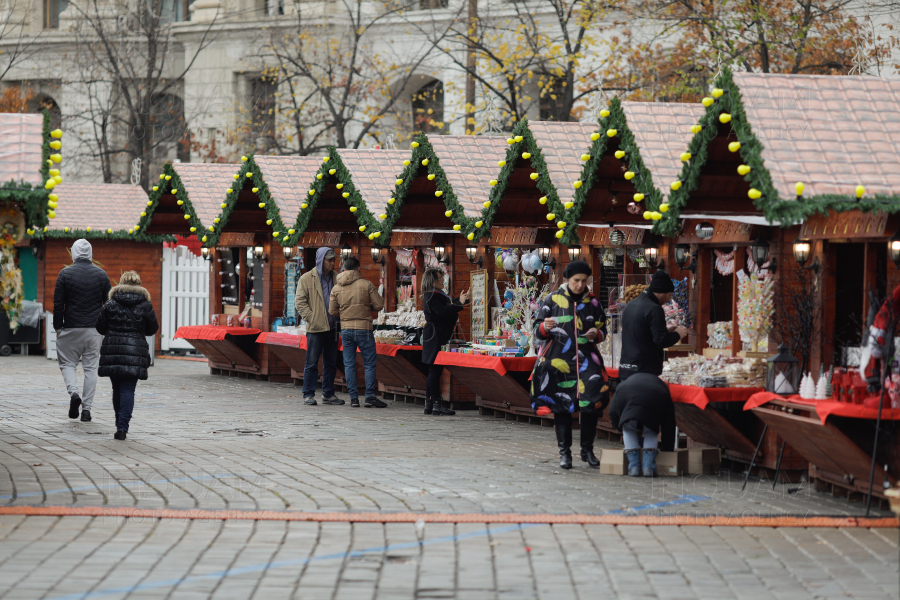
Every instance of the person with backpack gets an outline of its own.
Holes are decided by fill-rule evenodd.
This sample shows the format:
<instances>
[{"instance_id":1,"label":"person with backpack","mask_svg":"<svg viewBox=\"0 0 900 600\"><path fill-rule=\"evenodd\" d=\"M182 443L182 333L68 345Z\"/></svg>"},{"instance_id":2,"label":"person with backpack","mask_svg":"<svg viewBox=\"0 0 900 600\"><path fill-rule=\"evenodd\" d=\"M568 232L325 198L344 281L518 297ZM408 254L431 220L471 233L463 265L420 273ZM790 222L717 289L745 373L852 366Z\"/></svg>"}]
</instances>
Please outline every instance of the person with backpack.
<instances>
[{"instance_id":1,"label":"person with backpack","mask_svg":"<svg viewBox=\"0 0 900 600\"><path fill-rule=\"evenodd\" d=\"M112 385L113 406L115 411L116 427L115 439L125 441L134 407L135 391L138 380L147 380L151 349L145 337L155 334L159 327L149 292L141 284L141 279L134 270L123 273L119 284L109 291L109 299L101 310L96 322L96 331L104 336L100 352L99 376L110 378Z\"/></svg>"}]
</instances>

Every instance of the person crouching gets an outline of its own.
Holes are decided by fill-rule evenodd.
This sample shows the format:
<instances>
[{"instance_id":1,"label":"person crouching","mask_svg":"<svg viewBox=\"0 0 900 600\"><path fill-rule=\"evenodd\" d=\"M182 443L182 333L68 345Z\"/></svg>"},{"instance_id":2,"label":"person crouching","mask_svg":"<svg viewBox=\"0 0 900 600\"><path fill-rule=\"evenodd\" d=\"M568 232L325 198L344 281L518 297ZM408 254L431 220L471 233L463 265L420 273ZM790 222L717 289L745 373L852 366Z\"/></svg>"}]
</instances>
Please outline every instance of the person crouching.
<instances>
[{"instance_id":1,"label":"person crouching","mask_svg":"<svg viewBox=\"0 0 900 600\"><path fill-rule=\"evenodd\" d=\"M99 376L111 378L117 432L113 435L116 440L125 440L132 415L137 381L148 379L148 368L150 364L150 349L146 337L155 334L159 327L149 292L141 286L141 279L134 270L123 273L119 284L110 290L109 299L103 306L97 319L96 330L104 336L100 352Z\"/></svg>"},{"instance_id":2,"label":"person crouching","mask_svg":"<svg viewBox=\"0 0 900 600\"><path fill-rule=\"evenodd\" d=\"M624 450L629 463L628 474L633 477L655 477L657 472L656 459L658 452L660 430L662 433L661 448L665 451L673 451L675 438L675 412L668 385L657 376L646 373L635 373L617 386L610 408L609 415L612 424L623 434Z\"/></svg>"}]
</instances>

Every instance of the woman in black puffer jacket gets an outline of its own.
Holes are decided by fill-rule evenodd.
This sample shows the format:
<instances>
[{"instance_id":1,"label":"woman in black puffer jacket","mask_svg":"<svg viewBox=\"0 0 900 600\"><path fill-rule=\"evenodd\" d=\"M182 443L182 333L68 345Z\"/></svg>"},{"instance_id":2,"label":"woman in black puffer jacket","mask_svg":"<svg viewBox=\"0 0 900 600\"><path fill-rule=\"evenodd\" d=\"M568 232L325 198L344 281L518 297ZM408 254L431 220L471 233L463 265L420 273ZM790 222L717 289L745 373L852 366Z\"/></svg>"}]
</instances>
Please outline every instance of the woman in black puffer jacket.
<instances>
[{"instance_id":1,"label":"woman in black puffer jacket","mask_svg":"<svg viewBox=\"0 0 900 600\"><path fill-rule=\"evenodd\" d=\"M145 337L154 334L158 329L158 321L151 303L149 291L142 287L139 275L134 270L123 273L119 284L110 290L109 299L102 308L95 327L99 333L105 336L101 348L99 376L111 378L113 392L113 404L116 415L116 439L125 440L134 406L135 389L138 380L148 380L148 368L150 364L150 349Z\"/></svg>"}]
</instances>

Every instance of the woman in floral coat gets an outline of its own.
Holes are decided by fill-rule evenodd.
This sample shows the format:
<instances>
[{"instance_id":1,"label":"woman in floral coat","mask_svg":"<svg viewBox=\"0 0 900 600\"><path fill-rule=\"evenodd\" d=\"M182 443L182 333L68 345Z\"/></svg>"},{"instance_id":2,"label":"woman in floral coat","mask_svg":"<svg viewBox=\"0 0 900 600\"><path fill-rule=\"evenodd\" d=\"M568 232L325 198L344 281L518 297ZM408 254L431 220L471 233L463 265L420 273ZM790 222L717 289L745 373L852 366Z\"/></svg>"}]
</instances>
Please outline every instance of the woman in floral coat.
<instances>
[{"instance_id":1,"label":"woman in floral coat","mask_svg":"<svg viewBox=\"0 0 900 600\"><path fill-rule=\"evenodd\" d=\"M546 341L541 350L532 375L532 406L537 416L553 414L560 456L560 467L566 469L572 468L571 452L573 413L581 411L581 459L593 467L599 467L599 461L593 453L593 444L598 419L609 402L608 379L597 344L603 341L607 334L605 311L598 299L586 287L592 270L583 260L568 264L564 272L565 284L546 298L537 315L536 339Z\"/></svg>"}]
</instances>

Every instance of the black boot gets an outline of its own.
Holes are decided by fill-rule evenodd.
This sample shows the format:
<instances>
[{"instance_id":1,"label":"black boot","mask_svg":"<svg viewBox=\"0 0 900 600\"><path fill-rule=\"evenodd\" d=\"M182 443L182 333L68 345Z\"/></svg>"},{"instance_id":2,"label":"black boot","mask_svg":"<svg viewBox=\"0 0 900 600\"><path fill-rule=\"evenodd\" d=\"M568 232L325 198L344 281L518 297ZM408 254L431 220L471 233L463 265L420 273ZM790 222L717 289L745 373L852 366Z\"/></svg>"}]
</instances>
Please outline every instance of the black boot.
<instances>
[{"instance_id":1,"label":"black boot","mask_svg":"<svg viewBox=\"0 0 900 600\"><path fill-rule=\"evenodd\" d=\"M427 394L426 397L424 411L424 415L431 415L433 411L433 398Z\"/></svg>"},{"instance_id":2,"label":"black boot","mask_svg":"<svg viewBox=\"0 0 900 600\"><path fill-rule=\"evenodd\" d=\"M441 396L434 396L433 399L433 405L432 414L436 416L452 416L456 414L455 411L448 408L446 408L442 405L443 400Z\"/></svg>"},{"instance_id":3,"label":"black boot","mask_svg":"<svg viewBox=\"0 0 900 600\"><path fill-rule=\"evenodd\" d=\"M581 447L581 460L587 462L590 467L595 468L599 467L600 463L593 451L593 447L598 419L598 415L587 414L581 413L580 445Z\"/></svg>"},{"instance_id":4,"label":"black boot","mask_svg":"<svg viewBox=\"0 0 900 600\"><path fill-rule=\"evenodd\" d=\"M560 458L560 468L567 469L572 469L572 464L571 446L572 442L572 419L571 414L565 413L561 413L554 416L554 426L556 433Z\"/></svg>"}]
</instances>

